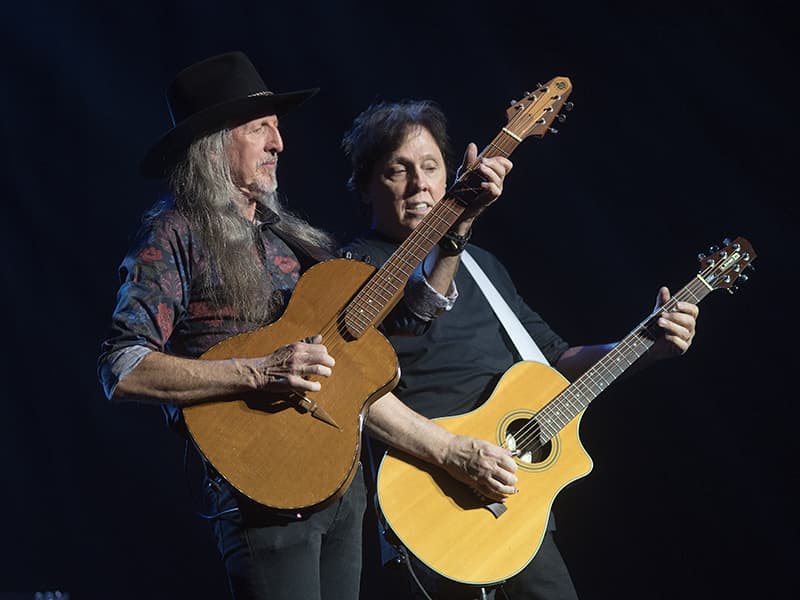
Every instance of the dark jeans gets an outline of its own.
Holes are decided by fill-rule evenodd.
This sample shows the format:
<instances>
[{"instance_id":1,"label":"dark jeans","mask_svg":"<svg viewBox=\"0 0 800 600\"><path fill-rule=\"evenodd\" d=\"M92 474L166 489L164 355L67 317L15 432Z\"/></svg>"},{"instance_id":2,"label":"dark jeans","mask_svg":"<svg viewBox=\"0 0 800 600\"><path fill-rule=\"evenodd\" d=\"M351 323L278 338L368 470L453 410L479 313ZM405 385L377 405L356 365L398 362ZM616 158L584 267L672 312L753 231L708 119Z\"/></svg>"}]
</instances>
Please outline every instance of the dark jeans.
<instances>
[{"instance_id":1,"label":"dark jeans","mask_svg":"<svg viewBox=\"0 0 800 600\"><path fill-rule=\"evenodd\" d=\"M427 593L434 600L501 600L577 600L578 597L564 561L553 539L553 531L547 530L541 546L535 557L522 571L499 587L483 589L484 597L481 588L463 585L443 578L412 557L412 566L417 577ZM416 600L425 598L418 585L412 581L412 598ZM406 568L402 565L396 565L388 568Z\"/></svg>"},{"instance_id":2,"label":"dark jeans","mask_svg":"<svg viewBox=\"0 0 800 600\"><path fill-rule=\"evenodd\" d=\"M362 557L362 521L366 503L366 495L362 469L359 465L353 484L341 498L319 511L299 514L278 514L268 511L238 494L218 477L210 479L206 487L212 512L221 515L212 521L217 543L228 574L230 589L235 600L358 600Z\"/></svg>"}]
</instances>

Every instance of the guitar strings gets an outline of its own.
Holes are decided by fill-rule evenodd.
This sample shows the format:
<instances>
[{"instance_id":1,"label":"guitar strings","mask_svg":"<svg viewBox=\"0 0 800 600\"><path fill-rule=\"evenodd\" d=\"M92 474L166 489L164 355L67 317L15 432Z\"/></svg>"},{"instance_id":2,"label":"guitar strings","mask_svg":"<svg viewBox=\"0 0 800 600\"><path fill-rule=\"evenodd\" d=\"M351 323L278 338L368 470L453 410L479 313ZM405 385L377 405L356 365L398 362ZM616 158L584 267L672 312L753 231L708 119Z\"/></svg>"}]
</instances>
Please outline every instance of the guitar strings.
<instances>
[{"instance_id":1,"label":"guitar strings","mask_svg":"<svg viewBox=\"0 0 800 600\"><path fill-rule=\"evenodd\" d=\"M655 341L648 330L662 313L673 311L677 302L689 299L699 302L710 291L706 285L697 279L707 277L717 266L712 263L690 282L637 326L616 346L595 364L549 402L513 435L517 452L522 448L533 453L542 448L598 395L641 356ZM614 363L614 359L632 352L635 345L643 345L646 349L634 357L633 361L626 360L628 365L620 369L618 364L616 374L607 363ZM585 396L590 399L578 401L579 409L575 408L570 396L577 398ZM554 422L559 427L552 431L546 429ZM569 410L565 413L561 410L565 402ZM501 447L507 448L507 440L502 440ZM597 383L593 377L598 377L603 383ZM610 376L610 382L605 379L602 375ZM597 389L596 394L591 388Z\"/></svg>"},{"instance_id":2,"label":"guitar strings","mask_svg":"<svg viewBox=\"0 0 800 600\"><path fill-rule=\"evenodd\" d=\"M432 210L383 267L369 279L365 285L334 319L323 327L321 332L323 339L338 330L347 331L348 321L354 326L358 337L370 326L383 308L398 292L407 280L409 274L424 258L438 239L442 237L463 211L454 198L446 196L432 208ZM492 148L498 153L508 156L518 144L513 140L501 140L499 134L482 152L480 157L486 156ZM476 169L470 167L457 179L456 184L464 182ZM329 350L334 350L347 341L336 336L329 346ZM370 298L376 297L383 301L377 310Z\"/></svg>"},{"instance_id":3,"label":"guitar strings","mask_svg":"<svg viewBox=\"0 0 800 600\"><path fill-rule=\"evenodd\" d=\"M344 334L349 334L355 339L360 338L375 321L378 315L397 297L401 287L405 286L411 273L424 259L436 242L442 238L464 210L457 202L454 193L442 198L384 265L376 272L332 320L325 324L320 332L324 341L328 338L328 350L333 353L347 342ZM481 152L473 166L468 166L452 185L464 184L475 171L480 159L498 155L509 156L524 138L538 125L550 125L543 115L547 112L552 112L551 123L560 110L554 110L554 102L567 100L557 94L548 99L544 96L548 90L544 87L543 92L530 107L513 115L507 124ZM551 104L542 108L534 118L531 114L539 105L553 99ZM480 193L480 189L467 187L460 191ZM511 132L520 125L519 136ZM382 302L374 303L371 298L378 298ZM332 335L341 331L343 335ZM347 325L352 325L353 331Z\"/></svg>"},{"instance_id":4,"label":"guitar strings","mask_svg":"<svg viewBox=\"0 0 800 600\"><path fill-rule=\"evenodd\" d=\"M613 349L567 388L549 402L531 420L531 424L524 426L519 430L520 438L518 445L530 444L534 452L545 445L601 392L623 372L628 368L616 366L617 373L607 364L630 352L635 346L640 345L647 349L654 343L652 334L647 333L645 338L641 337L660 315L672 309L678 301L689 298L688 289L691 284L680 291L661 307L649 316ZM637 354L633 361L625 359L629 366L645 352L636 350ZM569 409L565 415L561 408L565 402ZM570 395L577 399L578 409L572 402ZM553 421L557 425L558 429L552 430ZM588 397L588 401L581 399L582 396ZM600 379L601 383L597 382L595 378ZM690 294L696 299L696 294ZM610 376L610 382L605 378ZM702 287L697 288L702 291Z\"/></svg>"},{"instance_id":5,"label":"guitar strings","mask_svg":"<svg viewBox=\"0 0 800 600\"><path fill-rule=\"evenodd\" d=\"M360 299L366 296L377 296L384 300L383 306L397 294L400 284L405 285L410 270L422 261L436 240L440 239L452 225L464 208L457 210L452 207L454 199L445 197L420 224L388 262L375 274L344 309L338 313L334 321L327 324L322 331L323 338L338 329L346 328L348 320L353 321L361 334L369 327L382 309L370 314L368 309L375 310L373 306L366 305ZM520 142L508 131L504 129L484 149L478 157L502 155L508 157ZM544 125L543 113L554 110L550 106L544 108L534 118L528 110L517 113L510 119L507 128L532 129L540 120ZM469 166L457 180L456 184L465 182L475 169ZM449 213L448 219L439 214L442 210L436 210L442 203ZM343 340L336 338L331 345L331 349L337 349ZM427 231L432 229L436 235L435 240L427 236ZM398 266L397 262L404 262L407 270ZM444 228L440 229L434 224L437 220ZM404 276L401 281L396 272ZM408 255L415 260L408 262ZM555 96L553 100L558 100L561 96Z\"/></svg>"}]
</instances>

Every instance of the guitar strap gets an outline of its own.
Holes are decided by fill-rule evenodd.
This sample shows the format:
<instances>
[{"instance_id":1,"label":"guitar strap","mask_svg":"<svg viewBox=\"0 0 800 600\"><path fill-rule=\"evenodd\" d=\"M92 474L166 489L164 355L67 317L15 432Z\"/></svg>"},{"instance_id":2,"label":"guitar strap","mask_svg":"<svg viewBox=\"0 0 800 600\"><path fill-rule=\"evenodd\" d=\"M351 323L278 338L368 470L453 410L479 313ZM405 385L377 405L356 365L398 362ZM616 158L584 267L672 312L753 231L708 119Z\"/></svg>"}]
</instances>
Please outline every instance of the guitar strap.
<instances>
[{"instance_id":1,"label":"guitar strap","mask_svg":"<svg viewBox=\"0 0 800 600\"><path fill-rule=\"evenodd\" d=\"M549 363L528 332L478 264L465 250L461 255L461 261L477 284L486 298L510 338L522 360L538 362L549 366Z\"/></svg>"}]
</instances>

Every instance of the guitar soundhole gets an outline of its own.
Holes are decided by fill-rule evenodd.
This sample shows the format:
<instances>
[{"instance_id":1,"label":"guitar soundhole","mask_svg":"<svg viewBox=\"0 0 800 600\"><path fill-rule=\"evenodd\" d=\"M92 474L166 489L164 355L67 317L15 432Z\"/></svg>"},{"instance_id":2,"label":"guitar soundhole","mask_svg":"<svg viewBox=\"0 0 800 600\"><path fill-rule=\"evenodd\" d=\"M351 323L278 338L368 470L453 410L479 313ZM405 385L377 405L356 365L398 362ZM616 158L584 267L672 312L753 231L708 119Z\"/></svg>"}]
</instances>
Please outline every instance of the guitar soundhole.
<instances>
[{"instance_id":1,"label":"guitar soundhole","mask_svg":"<svg viewBox=\"0 0 800 600\"><path fill-rule=\"evenodd\" d=\"M507 427L505 439L507 448L517 453L517 459L524 463L531 464L543 462L551 453L551 441L542 442L539 423L533 418L521 418L511 421Z\"/></svg>"}]
</instances>

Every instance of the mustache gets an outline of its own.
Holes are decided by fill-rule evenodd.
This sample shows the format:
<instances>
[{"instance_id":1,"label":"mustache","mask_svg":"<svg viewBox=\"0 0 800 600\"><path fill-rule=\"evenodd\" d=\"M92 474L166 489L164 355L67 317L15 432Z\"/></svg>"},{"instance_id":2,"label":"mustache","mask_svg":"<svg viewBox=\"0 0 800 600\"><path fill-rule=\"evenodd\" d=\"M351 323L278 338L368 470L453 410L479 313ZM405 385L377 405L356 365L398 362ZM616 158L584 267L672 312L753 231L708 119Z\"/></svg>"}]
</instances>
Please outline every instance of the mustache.
<instances>
[{"instance_id":1,"label":"mustache","mask_svg":"<svg viewBox=\"0 0 800 600\"><path fill-rule=\"evenodd\" d=\"M279 155L275 154L271 156L263 159L258 162L258 167L269 165L277 166L278 160L278 156Z\"/></svg>"}]
</instances>

